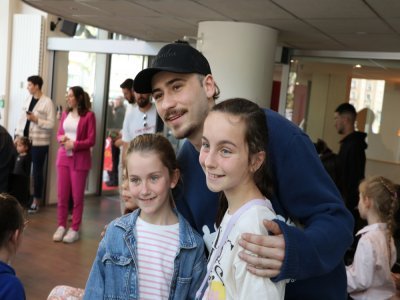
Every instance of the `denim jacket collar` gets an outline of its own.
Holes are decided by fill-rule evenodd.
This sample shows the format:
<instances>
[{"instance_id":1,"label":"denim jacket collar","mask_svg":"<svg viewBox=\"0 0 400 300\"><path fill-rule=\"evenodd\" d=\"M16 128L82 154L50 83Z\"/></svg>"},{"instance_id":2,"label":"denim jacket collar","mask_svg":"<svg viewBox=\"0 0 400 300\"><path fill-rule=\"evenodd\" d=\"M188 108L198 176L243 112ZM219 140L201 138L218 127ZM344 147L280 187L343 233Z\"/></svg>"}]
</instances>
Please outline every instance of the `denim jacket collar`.
<instances>
[{"instance_id":1,"label":"denim jacket collar","mask_svg":"<svg viewBox=\"0 0 400 300\"><path fill-rule=\"evenodd\" d=\"M196 241L193 230L188 223L178 211L174 207L173 212L177 215L179 224L179 231L180 249L191 249L199 246ZM115 222L115 226L117 226L125 230L125 235L124 237L126 241L130 237L135 237L134 230L134 226L140 213L141 209L137 209L129 214L121 217Z\"/></svg>"}]
</instances>

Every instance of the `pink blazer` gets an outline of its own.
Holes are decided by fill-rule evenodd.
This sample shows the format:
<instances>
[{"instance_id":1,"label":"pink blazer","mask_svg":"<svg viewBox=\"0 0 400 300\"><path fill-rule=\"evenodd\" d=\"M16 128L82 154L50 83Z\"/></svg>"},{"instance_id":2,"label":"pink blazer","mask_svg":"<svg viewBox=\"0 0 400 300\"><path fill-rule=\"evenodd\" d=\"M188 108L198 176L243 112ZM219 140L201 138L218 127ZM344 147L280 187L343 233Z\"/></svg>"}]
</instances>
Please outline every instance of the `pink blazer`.
<instances>
[{"instance_id":1,"label":"pink blazer","mask_svg":"<svg viewBox=\"0 0 400 300\"><path fill-rule=\"evenodd\" d=\"M95 116L93 112L89 111L85 115L80 117L77 129L77 135L76 140L74 143L73 156L72 156L74 168L76 170L89 170L91 167L91 147L93 147L95 143L96 131L96 123ZM56 164L58 166L65 166L70 165L69 160L71 157L66 156L66 150L61 145L58 150ZM64 111L61 118L57 134L57 141L60 141L60 137L65 134L63 126L65 118L66 118L68 113Z\"/></svg>"}]
</instances>

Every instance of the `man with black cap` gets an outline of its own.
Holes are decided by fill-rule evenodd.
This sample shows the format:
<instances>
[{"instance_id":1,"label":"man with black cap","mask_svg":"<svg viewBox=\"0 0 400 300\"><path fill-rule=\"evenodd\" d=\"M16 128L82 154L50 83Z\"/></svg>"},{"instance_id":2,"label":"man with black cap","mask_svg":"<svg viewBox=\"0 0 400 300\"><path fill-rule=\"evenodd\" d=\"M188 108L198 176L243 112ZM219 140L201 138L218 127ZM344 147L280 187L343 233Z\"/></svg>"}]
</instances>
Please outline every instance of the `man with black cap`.
<instances>
[{"instance_id":1,"label":"man with black cap","mask_svg":"<svg viewBox=\"0 0 400 300\"><path fill-rule=\"evenodd\" d=\"M274 281L291 279L287 285L285 299L343 299L347 298L346 287L346 276L343 261L343 255L352 241L352 218L344 206L339 193L324 169L315 151L313 144L305 134L290 122L275 112L265 109L269 131L269 146L267 150L270 167L274 180L275 197L271 199L276 213L282 217L273 221L265 222L265 226L274 235L266 236L243 235L239 244L258 256L246 254L242 250L240 257L249 263L248 270L257 275L270 277ZM198 51L187 44L175 43L164 46L159 52L150 68L141 71L135 78L134 87L135 91L143 93L152 93L159 114L176 138L187 138L178 155L183 182L183 189L175 198L178 209L205 238L211 230L213 233L219 195L208 191L204 173L198 161L204 120L214 104L219 92L212 75L208 60ZM289 218L298 222L298 227L287 225Z\"/></svg>"}]
</instances>

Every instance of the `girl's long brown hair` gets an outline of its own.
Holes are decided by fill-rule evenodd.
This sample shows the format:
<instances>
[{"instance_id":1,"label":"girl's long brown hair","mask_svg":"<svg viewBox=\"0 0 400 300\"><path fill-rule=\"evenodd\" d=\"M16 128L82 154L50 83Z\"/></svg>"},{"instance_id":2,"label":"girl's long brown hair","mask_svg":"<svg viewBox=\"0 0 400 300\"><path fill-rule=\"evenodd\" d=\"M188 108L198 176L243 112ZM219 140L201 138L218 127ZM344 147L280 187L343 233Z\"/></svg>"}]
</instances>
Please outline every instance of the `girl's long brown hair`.
<instances>
[{"instance_id":1,"label":"girl's long brown hair","mask_svg":"<svg viewBox=\"0 0 400 300\"><path fill-rule=\"evenodd\" d=\"M261 151L266 151L268 143L268 130L266 120L266 116L263 110L255 103L242 98L233 98L221 102L213 107L211 111L216 111L240 117L246 125L245 134L245 141L248 146L249 155L248 160L251 161L251 156ZM263 195L270 199L272 192L272 183L270 173L268 167L268 155L266 155L264 162L260 168L255 172L253 178L256 185ZM216 225L219 226L228 207L228 203L226 197L222 191L219 196L219 207L217 213Z\"/></svg>"}]
</instances>

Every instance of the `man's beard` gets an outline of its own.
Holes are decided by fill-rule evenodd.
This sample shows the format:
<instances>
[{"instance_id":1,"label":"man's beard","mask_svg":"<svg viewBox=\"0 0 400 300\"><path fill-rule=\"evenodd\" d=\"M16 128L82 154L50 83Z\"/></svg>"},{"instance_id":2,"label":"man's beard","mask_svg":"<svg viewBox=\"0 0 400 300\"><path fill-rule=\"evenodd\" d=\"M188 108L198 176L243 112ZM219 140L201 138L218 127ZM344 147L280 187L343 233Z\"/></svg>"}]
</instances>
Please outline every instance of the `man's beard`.
<instances>
[{"instance_id":1,"label":"man's beard","mask_svg":"<svg viewBox=\"0 0 400 300\"><path fill-rule=\"evenodd\" d=\"M127 100L129 104L134 104L135 103L135 99L133 96L128 99Z\"/></svg>"},{"instance_id":2,"label":"man's beard","mask_svg":"<svg viewBox=\"0 0 400 300\"><path fill-rule=\"evenodd\" d=\"M137 101L136 101L138 106L141 108L143 108L147 106L148 106L149 102L150 104L150 99L148 98L149 99L144 99Z\"/></svg>"}]
</instances>

